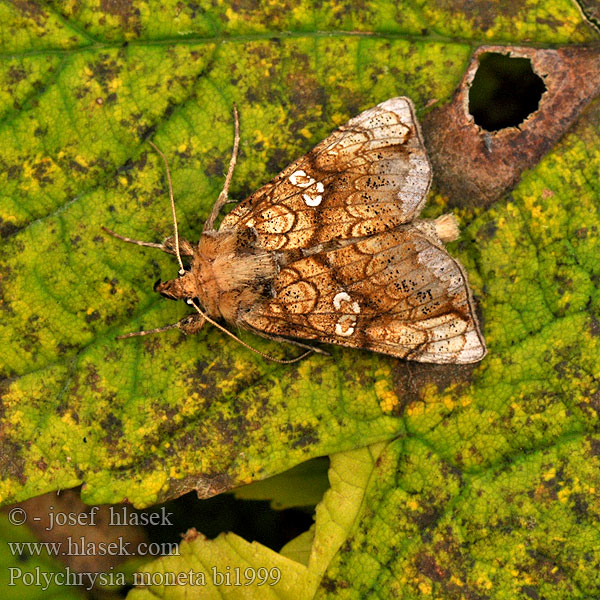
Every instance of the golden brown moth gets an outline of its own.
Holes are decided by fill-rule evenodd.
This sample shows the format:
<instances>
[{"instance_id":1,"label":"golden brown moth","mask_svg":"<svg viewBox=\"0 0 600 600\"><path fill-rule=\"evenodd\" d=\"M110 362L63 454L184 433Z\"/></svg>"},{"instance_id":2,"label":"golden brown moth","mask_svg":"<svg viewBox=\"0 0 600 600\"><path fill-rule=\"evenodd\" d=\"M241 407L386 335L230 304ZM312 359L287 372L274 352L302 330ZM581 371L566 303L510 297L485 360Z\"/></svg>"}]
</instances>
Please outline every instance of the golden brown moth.
<instances>
[{"instance_id":1,"label":"golden brown moth","mask_svg":"<svg viewBox=\"0 0 600 600\"><path fill-rule=\"evenodd\" d=\"M174 235L161 244L142 242L114 234L125 241L155 247L176 255L181 269L176 279L157 283L155 290L168 298L185 300L197 311L178 323L146 332L135 332L126 337L178 328L187 333L197 332L207 321L220 327L219 320L271 339L293 343L311 351L323 352L297 340L310 340L370 350L406 359L434 363L471 363L481 360L486 353L465 271L446 251L443 244L458 238L458 226L452 214L433 220L417 220L430 187L432 171L411 100L397 96L354 117L227 214L217 230L215 220L225 204L239 145L238 116L234 109L236 131L233 154L223 190L213 208L197 245L178 237L173 200ZM180 256L189 257L189 265L185 268Z\"/></svg>"}]
</instances>

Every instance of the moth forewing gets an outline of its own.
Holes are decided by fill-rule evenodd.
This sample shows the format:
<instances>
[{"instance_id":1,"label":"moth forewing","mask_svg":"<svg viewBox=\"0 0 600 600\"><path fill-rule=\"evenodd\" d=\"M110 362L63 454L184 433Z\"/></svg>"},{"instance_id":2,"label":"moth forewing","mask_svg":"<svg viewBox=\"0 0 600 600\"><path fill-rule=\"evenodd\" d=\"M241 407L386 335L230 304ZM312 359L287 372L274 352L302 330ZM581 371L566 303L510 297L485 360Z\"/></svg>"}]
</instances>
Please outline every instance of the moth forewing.
<instances>
[{"instance_id":1,"label":"moth forewing","mask_svg":"<svg viewBox=\"0 0 600 600\"><path fill-rule=\"evenodd\" d=\"M183 298L211 323L218 318L268 337L306 347L298 338L367 349L417 361L439 363L466 363L479 361L486 354L464 268L444 250L443 243L458 238L458 225L450 214L433 221L417 220L431 183L431 169L412 102L401 96L382 103L350 120L226 215L218 232L211 227L224 202L236 159L231 161L226 182L198 244L193 247L190 269L176 280L159 284L156 290L172 298ZM236 148L239 140L236 111ZM199 329L197 320L189 330Z\"/></svg>"}]
</instances>

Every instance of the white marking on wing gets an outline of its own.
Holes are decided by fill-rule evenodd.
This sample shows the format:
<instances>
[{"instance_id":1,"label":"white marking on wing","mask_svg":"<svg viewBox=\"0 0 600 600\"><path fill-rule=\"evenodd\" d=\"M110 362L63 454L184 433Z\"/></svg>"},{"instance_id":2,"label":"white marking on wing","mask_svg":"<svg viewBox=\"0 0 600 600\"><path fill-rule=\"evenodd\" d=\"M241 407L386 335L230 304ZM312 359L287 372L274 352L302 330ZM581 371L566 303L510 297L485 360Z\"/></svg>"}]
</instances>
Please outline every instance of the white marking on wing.
<instances>
[{"instance_id":1,"label":"white marking on wing","mask_svg":"<svg viewBox=\"0 0 600 600\"><path fill-rule=\"evenodd\" d=\"M291 176L290 174L289 180L293 185L301 188L305 188L309 187L315 183L315 180L303 170L296 170Z\"/></svg>"},{"instance_id":2,"label":"white marking on wing","mask_svg":"<svg viewBox=\"0 0 600 600\"><path fill-rule=\"evenodd\" d=\"M336 295L333 299L333 303L336 310L340 310L341 306L341 302L344 301L350 302L351 298L347 292L343 291L336 294Z\"/></svg>"},{"instance_id":3,"label":"white marking on wing","mask_svg":"<svg viewBox=\"0 0 600 600\"><path fill-rule=\"evenodd\" d=\"M318 195L313 197L308 194L304 193L303 196L302 196L307 206L311 207L315 207L317 206L321 203L322 199L322 195Z\"/></svg>"},{"instance_id":4,"label":"white marking on wing","mask_svg":"<svg viewBox=\"0 0 600 600\"><path fill-rule=\"evenodd\" d=\"M335 326L335 331L336 335L340 336L347 337L353 334L355 330L356 322L356 318L351 315L343 315L338 321Z\"/></svg>"}]
</instances>

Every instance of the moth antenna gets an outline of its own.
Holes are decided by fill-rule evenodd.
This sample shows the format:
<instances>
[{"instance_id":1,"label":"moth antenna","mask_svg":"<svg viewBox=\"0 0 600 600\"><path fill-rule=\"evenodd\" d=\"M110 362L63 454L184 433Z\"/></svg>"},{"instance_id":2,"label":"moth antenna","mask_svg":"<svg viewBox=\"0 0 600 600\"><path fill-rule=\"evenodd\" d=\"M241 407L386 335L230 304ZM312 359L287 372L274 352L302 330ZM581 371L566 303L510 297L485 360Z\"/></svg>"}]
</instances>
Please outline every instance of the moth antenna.
<instances>
[{"instance_id":1,"label":"moth antenna","mask_svg":"<svg viewBox=\"0 0 600 600\"><path fill-rule=\"evenodd\" d=\"M198 307L192 299L187 299L186 301L189 305L193 306L198 313L208 322L236 341L249 350L268 360L281 364L291 364L299 361L303 359L314 352L312 349L305 352L301 355L293 359L285 360L274 358L261 351L254 348L239 338L227 329L212 319Z\"/></svg>"},{"instance_id":2,"label":"moth antenna","mask_svg":"<svg viewBox=\"0 0 600 600\"><path fill-rule=\"evenodd\" d=\"M161 243L147 242L123 236L115 232L104 226L101 226L101 229L110 235L120 240L125 242L130 243L141 246L156 248L164 250L164 245Z\"/></svg>"},{"instance_id":3,"label":"moth antenna","mask_svg":"<svg viewBox=\"0 0 600 600\"><path fill-rule=\"evenodd\" d=\"M237 107L234 103L233 109L235 129L233 149L228 170L222 191L214 205L208 218L204 225L203 231L213 230L214 223L220 211L224 205L228 203L228 192L236 163L239 149L240 134L239 123L239 116Z\"/></svg>"},{"instance_id":4,"label":"moth antenna","mask_svg":"<svg viewBox=\"0 0 600 600\"><path fill-rule=\"evenodd\" d=\"M172 183L169 165L166 157L163 153L153 142L149 140L149 143L162 158L165 164L168 183L170 200L173 220L175 244L175 252L179 266L179 275L183 275L185 272L180 253L179 242L178 229L175 206Z\"/></svg>"},{"instance_id":5,"label":"moth antenna","mask_svg":"<svg viewBox=\"0 0 600 600\"><path fill-rule=\"evenodd\" d=\"M115 339L125 339L135 337L143 336L152 334L159 333L180 327L179 323L175 323L173 324L157 328L150 330L146 330L137 332L133 332L117 336Z\"/></svg>"}]
</instances>

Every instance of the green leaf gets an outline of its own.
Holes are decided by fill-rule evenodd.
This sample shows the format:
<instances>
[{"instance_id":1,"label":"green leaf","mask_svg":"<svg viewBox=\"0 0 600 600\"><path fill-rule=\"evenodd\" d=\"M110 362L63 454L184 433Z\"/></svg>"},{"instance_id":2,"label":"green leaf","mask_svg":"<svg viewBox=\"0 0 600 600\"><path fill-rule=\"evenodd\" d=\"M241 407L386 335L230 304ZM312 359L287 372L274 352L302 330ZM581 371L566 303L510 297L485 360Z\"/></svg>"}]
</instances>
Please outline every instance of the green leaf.
<instances>
[{"instance_id":1,"label":"green leaf","mask_svg":"<svg viewBox=\"0 0 600 600\"><path fill-rule=\"evenodd\" d=\"M0 326L0 345L4 351L5 460L9 476L0 482L0 497L10 501L85 482L81 496L91 504L128 500L142 507L197 487L203 497L277 473L307 459L401 435L400 399L392 380L396 362L370 354L333 349L334 359L313 358L286 369L264 361L213 329L184 340L178 332L134 340L114 341L117 334L174 323L187 312L187 306L165 301L152 291L154 281L176 274L171 257L118 242L102 232L102 224L137 239L159 240L172 231L162 161L143 140L149 134L171 159L182 236L195 240L221 186L233 139L232 101L241 109L241 153L234 179L233 195L241 198L269 180L271 176L353 114L385 98L405 92L423 107L429 99L449 97L464 68L471 48L463 43L353 35L324 36L308 33L279 40L261 39L218 44L202 39L153 43L141 39L126 46L108 41L62 52L52 79L15 116L0 152L5 168L1 217L8 236L1 255L4 317ZM245 334L243 340L278 357L293 355L293 351ZM42 60L38 53L20 60ZM263 85L266 74L273 85Z\"/></svg>"},{"instance_id":2,"label":"green leaf","mask_svg":"<svg viewBox=\"0 0 600 600\"><path fill-rule=\"evenodd\" d=\"M102 2L1 4L2 54L0 97L0 313L0 497L5 503L84 483L82 495L90 503L129 501L143 507L197 488L203 497L284 471L311 457L341 453L339 460L358 458L361 467L331 470L332 488L318 509L315 527L278 554L230 534L209 542L189 534L180 557L157 560L149 570L242 567L281 568L281 583L268 589L272 597L353 596L372 593L418 597L474 596L572 598L598 595L598 386L599 360L598 236L599 104L590 105L577 125L508 197L487 211L459 210L464 239L449 249L464 264L481 308L490 355L474 369L408 365L382 356L333 348L333 358L313 357L287 368L261 360L214 329L186 339L176 332L141 339L114 341L117 334L174 323L187 308L155 296L152 285L177 273L171 257L118 242L101 232L102 224L131 237L158 241L172 232L162 164L146 142L150 137L170 158L182 236L195 241L222 185L233 138L232 106L235 101L241 113L241 150L231 195L242 199L349 117L394 95L410 95L422 118L430 106L449 101L476 47L484 42L547 45L597 43L597 36L571 1L519 3L498 14L495 3L299 3L154 3ZM243 340L280 358L294 351L245 334ZM434 195L426 212L434 216L446 209L446 199ZM263 599L267 587L247 589Z\"/></svg>"},{"instance_id":3,"label":"green leaf","mask_svg":"<svg viewBox=\"0 0 600 600\"><path fill-rule=\"evenodd\" d=\"M370 447L333 455L329 473L331 486L316 510L316 523L312 529L286 545L279 554L255 542L251 544L233 533L221 534L216 540L207 540L193 531L188 533L180 546L180 555L156 560L138 573L138 583L154 584L150 590L134 590L128 596L128 600L142 600L165 595L161 587L173 573L194 573L174 591L173 598L185 598L194 587L201 585L203 597L219 599L223 585L236 585L236 598L269 598L302 600L312 598L327 566L352 530L359 511L364 505L365 490L372 476L377 459L384 448L384 443ZM254 579L262 568L266 573Z\"/></svg>"},{"instance_id":4,"label":"green leaf","mask_svg":"<svg viewBox=\"0 0 600 600\"><path fill-rule=\"evenodd\" d=\"M306 507L318 504L328 487L327 472L329 462L325 459L317 459L302 463L287 471L264 480L260 480L234 490L234 494L237 499L254 500L271 500L271 508L278 510L295 507Z\"/></svg>"},{"instance_id":5,"label":"green leaf","mask_svg":"<svg viewBox=\"0 0 600 600\"><path fill-rule=\"evenodd\" d=\"M514 460L477 470L461 469L434 453L427 444L415 438L390 444L379 459L366 492L361 512L341 550L330 564L315 598L345 598L368 597L383 592L384 597L439 598L465 597L522 598L589 598L597 595L600 584L598 570L600 537L597 525L600 507L597 491L600 480L597 441L573 437L551 447L524 454Z\"/></svg>"}]
</instances>

